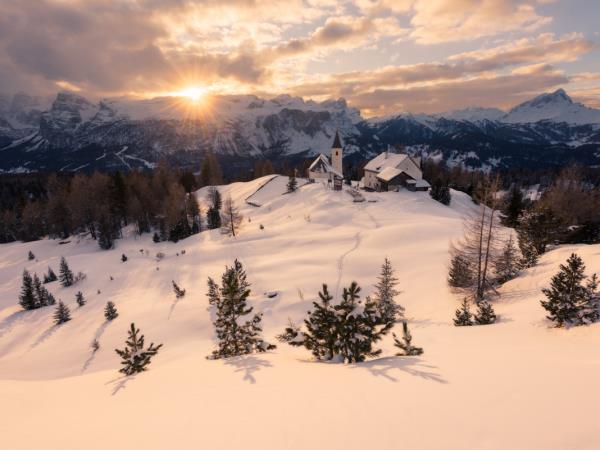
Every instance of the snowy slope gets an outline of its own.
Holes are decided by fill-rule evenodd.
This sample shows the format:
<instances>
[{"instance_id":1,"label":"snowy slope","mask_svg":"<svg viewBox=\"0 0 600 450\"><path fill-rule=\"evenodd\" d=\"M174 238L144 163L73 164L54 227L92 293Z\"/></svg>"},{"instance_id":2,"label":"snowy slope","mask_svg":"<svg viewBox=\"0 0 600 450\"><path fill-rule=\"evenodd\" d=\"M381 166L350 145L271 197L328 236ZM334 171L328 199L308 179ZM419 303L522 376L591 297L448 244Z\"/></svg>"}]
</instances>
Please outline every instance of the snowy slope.
<instances>
[{"instance_id":1,"label":"snowy slope","mask_svg":"<svg viewBox=\"0 0 600 450\"><path fill-rule=\"evenodd\" d=\"M149 236L119 240L115 250L101 251L94 242L73 239L63 246L54 241L8 244L0 247L0 381L2 448L16 450L36 448L85 450L148 449L389 449L597 449L597 406L600 396L596 386L600 373L600 325L570 330L551 329L539 304L540 289L572 251L577 251L588 264L588 272L600 271L600 246L561 247L544 256L539 265L505 286L496 307L501 322L487 327L455 328L450 321L460 299L445 284L448 243L460 235L462 218L473 206L466 195L454 192L451 208L432 201L426 193L365 193L370 201L355 204L347 193L329 191L320 183L307 185L294 194L281 195L278 189L263 190L260 208L243 202L271 177L222 187L223 195L231 195L246 217L240 236L234 240L209 231L177 243L153 244ZM264 334L271 342L289 320L300 321L324 281L334 293L355 279L369 295L384 255L392 259L403 291L398 300L406 307L415 343L426 350L421 358L395 358L390 336L383 342L384 357L354 366L312 362L307 351L283 345L271 353L221 361L205 360L214 345L206 297L206 277L219 275L237 257L245 264L252 287L251 304L264 314ZM57 328L51 324L52 308L22 313L16 303L23 267L42 274L50 264L56 271L60 255L66 256L73 270L87 272L87 280L71 288L48 285L57 298L65 300L72 310L73 320ZM127 380L118 375L119 359L112 349L122 346L131 320L140 326L148 341L165 344L147 372ZM101 310L109 299L115 302L121 316L106 325ZM187 296L176 302L170 284L173 279L187 290ZM83 308L75 307L75 291L82 290L89 302ZM99 338L101 349L93 356L89 347L92 338ZM27 262L27 250L33 250L38 260ZM158 263L153 256L160 250L167 256ZM263 294L275 290L280 295L271 299ZM123 252L130 258L125 264L119 260Z\"/></svg>"},{"instance_id":2,"label":"snowy slope","mask_svg":"<svg viewBox=\"0 0 600 450\"><path fill-rule=\"evenodd\" d=\"M590 108L580 103L574 102L566 93L562 88L552 93L548 93L540 95L511 109L501 120L508 123L533 123L545 120L560 123L564 122L573 125L596 124L600 124L600 110L596 109Z\"/></svg>"}]
</instances>

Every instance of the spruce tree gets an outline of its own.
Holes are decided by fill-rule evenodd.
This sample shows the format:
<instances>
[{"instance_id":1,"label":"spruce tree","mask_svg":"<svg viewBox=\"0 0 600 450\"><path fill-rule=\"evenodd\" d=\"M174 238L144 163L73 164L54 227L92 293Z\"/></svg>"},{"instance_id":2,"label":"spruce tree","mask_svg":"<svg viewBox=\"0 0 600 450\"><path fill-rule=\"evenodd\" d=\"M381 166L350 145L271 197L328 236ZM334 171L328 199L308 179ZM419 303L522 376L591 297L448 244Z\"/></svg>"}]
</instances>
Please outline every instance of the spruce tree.
<instances>
[{"instance_id":1,"label":"spruce tree","mask_svg":"<svg viewBox=\"0 0 600 450\"><path fill-rule=\"evenodd\" d=\"M122 254L121 259L122 262L126 262L128 259L128 257L124 254Z\"/></svg>"},{"instance_id":2,"label":"spruce tree","mask_svg":"<svg viewBox=\"0 0 600 450\"><path fill-rule=\"evenodd\" d=\"M323 284L322 289L318 294L319 298L319 302L313 302L313 310L308 312L308 316L304 321L306 331L302 331L296 326L291 323L278 338L281 342L286 342L293 346L302 346L311 351L314 357L319 360L331 360L339 353L337 319L336 312L331 302L333 298L329 292L326 284Z\"/></svg>"},{"instance_id":3,"label":"spruce tree","mask_svg":"<svg viewBox=\"0 0 600 450\"><path fill-rule=\"evenodd\" d=\"M448 279L448 284L452 287L465 289L473 286L474 280L474 274L469 260L459 253L452 256L450 265Z\"/></svg>"},{"instance_id":4,"label":"spruce tree","mask_svg":"<svg viewBox=\"0 0 600 450\"><path fill-rule=\"evenodd\" d=\"M126 341L126 346L123 350L115 349L116 353L122 358L121 364L124 366L118 371L128 376L148 370L147 367L150 364L152 357L156 355L163 344L155 346L152 342L148 348L145 348L144 335L139 335L140 330L136 328L133 322L130 327L128 339Z\"/></svg>"},{"instance_id":5,"label":"spruce tree","mask_svg":"<svg viewBox=\"0 0 600 450\"><path fill-rule=\"evenodd\" d=\"M172 282L173 290L175 294L177 299L179 299L185 296L186 291L185 289L181 289L172 279Z\"/></svg>"},{"instance_id":6,"label":"spruce tree","mask_svg":"<svg viewBox=\"0 0 600 450\"><path fill-rule=\"evenodd\" d=\"M46 296L46 301L48 306L51 306L56 304L56 302L55 298L51 293L46 290L45 292Z\"/></svg>"},{"instance_id":7,"label":"spruce tree","mask_svg":"<svg viewBox=\"0 0 600 450\"><path fill-rule=\"evenodd\" d=\"M584 286L583 282L588 278L584 273L585 267L582 259L574 253L568 259L566 265L560 264L560 272L552 277L550 288L541 289L547 299L546 301L542 300L541 305L550 314L546 317L554 322L559 327L565 325L579 325L591 323L597 321L599 317L598 308L598 296L596 292L598 284L595 274Z\"/></svg>"},{"instance_id":8,"label":"spruce tree","mask_svg":"<svg viewBox=\"0 0 600 450\"><path fill-rule=\"evenodd\" d=\"M450 189L447 182L445 182L439 178L433 182L431 186L430 193L431 198L447 206L451 203L451 196Z\"/></svg>"},{"instance_id":9,"label":"spruce tree","mask_svg":"<svg viewBox=\"0 0 600 450\"><path fill-rule=\"evenodd\" d=\"M59 299L58 305L54 314L54 321L56 325L59 325L68 321L71 320L69 308L61 301Z\"/></svg>"},{"instance_id":10,"label":"spruce tree","mask_svg":"<svg viewBox=\"0 0 600 450\"><path fill-rule=\"evenodd\" d=\"M33 279L33 289L36 307L36 308L43 307L48 305L47 298L47 290L43 286L37 274L34 274Z\"/></svg>"},{"instance_id":11,"label":"spruce tree","mask_svg":"<svg viewBox=\"0 0 600 450\"><path fill-rule=\"evenodd\" d=\"M22 283L21 292L19 296L19 304L26 310L31 310L37 307L35 295L34 291L33 280L30 274L27 270L24 270L22 276Z\"/></svg>"},{"instance_id":12,"label":"spruce tree","mask_svg":"<svg viewBox=\"0 0 600 450\"><path fill-rule=\"evenodd\" d=\"M85 305L86 303L86 301L81 291L78 291L76 294L76 301L77 303L80 307Z\"/></svg>"},{"instance_id":13,"label":"spruce tree","mask_svg":"<svg viewBox=\"0 0 600 450\"><path fill-rule=\"evenodd\" d=\"M496 315L490 302L486 300L483 300L477 303L477 312L474 317L475 322L479 325L484 325L493 324L496 320Z\"/></svg>"},{"instance_id":14,"label":"spruce tree","mask_svg":"<svg viewBox=\"0 0 600 450\"><path fill-rule=\"evenodd\" d=\"M359 296L361 288L353 281L348 288L344 288L340 303L335 305L330 304L333 298L328 292L327 285L323 284L323 290L319 294L320 302L313 302L314 309L308 313L308 318L304 320L305 332L291 323L278 338L281 342L286 342L294 346L303 346L312 352L317 359L329 360L334 359L351 363L364 361L368 357L378 356L382 350L374 348L374 344L382 338L394 326L394 321L388 317L384 319L380 313L376 302L367 297L362 301Z\"/></svg>"},{"instance_id":15,"label":"spruce tree","mask_svg":"<svg viewBox=\"0 0 600 450\"><path fill-rule=\"evenodd\" d=\"M60 282L63 287L68 287L74 284L74 276L67 263L66 259L62 256L61 259L59 273L59 278Z\"/></svg>"},{"instance_id":16,"label":"spruce tree","mask_svg":"<svg viewBox=\"0 0 600 450\"><path fill-rule=\"evenodd\" d=\"M397 353L396 356L417 356L423 354L423 348L412 346L412 336L409 332L407 322L403 320L403 335L401 340L393 333L394 345L398 348L402 350L402 353Z\"/></svg>"},{"instance_id":17,"label":"spruce tree","mask_svg":"<svg viewBox=\"0 0 600 450\"><path fill-rule=\"evenodd\" d=\"M394 270L389 259L386 257L382 266L378 281L375 287L374 299L377 303L377 307L385 323L389 321L394 322L398 319L401 318L404 312L404 308L395 302L395 297L400 294L400 291L395 288L398 284L398 280L394 275Z\"/></svg>"},{"instance_id":18,"label":"spruce tree","mask_svg":"<svg viewBox=\"0 0 600 450\"><path fill-rule=\"evenodd\" d=\"M525 208L525 204L522 192L518 187L514 186L510 191L508 200L505 207L503 211L504 216L503 221L505 225L513 228L517 226L520 218Z\"/></svg>"},{"instance_id":19,"label":"spruce tree","mask_svg":"<svg viewBox=\"0 0 600 450\"><path fill-rule=\"evenodd\" d=\"M48 272L45 276L44 274L44 284L45 284L56 281L58 279L56 275L50 267L48 267Z\"/></svg>"},{"instance_id":20,"label":"spruce tree","mask_svg":"<svg viewBox=\"0 0 600 450\"><path fill-rule=\"evenodd\" d=\"M29 251L28 254L28 260L34 260L35 258L35 256L32 251Z\"/></svg>"},{"instance_id":21,"label":"spruce tree","mask_svg":"<svg viewBox=\"0 0 600 450\"><path fill-rule=\"evenodd\" d=\"M217 188L211 187L208 192L207 200L208 200L210 205L207 211L207 229L216 229L221 228L221 218L220 211L222 206L222 202L221 195Z\"/></svg>"},{"instance_id":22,"label":"spruce tree","mask_svg":"<svg viewBox=\"0 0 600 450\"><path fill-rule=\"evenodd\" d=\"M117 318L118 316L118 312L115 305L112 301L108 301L105 307L104 311L104 315L107 321L111 321Z\"/></svg>"},{"instance_id":23,"label":"spruce tree","mask_svg":"<svg viewBox=\"0 0 600 450\"><path fill-rule=\"evenodd\" d=\"M246 278L246 274L241 263L236 259L233 267L227 267L222 277L222 282L220 288L210 277L208 281L209 290L208 294L209 302L214 309L216 318L213 322L218 340L218 346L208 358L213 359L225 358L270 350L276 347L267 343L261 338L262 330L261 326L262 314L255 314L250 320L242 321L245 317L252 313L253 307L247 306L247 299L250 294L250 285Z\"/></svg>"},{"instance_id":24,"label":"spruce tree","mask_svg":"<svg viewBox=\"0 0 600 450\"><path fill-rule=\"evenodd\" d=\"M504 245L498 257L494 262L494 267L496 274L496 279L498 283L502 284L517 277L521 268L520 258L519 257L518 252L511 235Z\"/></svg>"},{"instance_id":25,"label":"spruce tree","mask_svg":"<svg viewBox=\"0 0 600 450\"><path fill-rule=\"evenodd\" d=\"M455 326L473 326L473 316L470 311L469 302L465 296L462 303L460 308L456 310L455 314L454 323Z\"/></svg>"},{"instance_id":26,"label":"spruce tree","mask_svg":"<svg viewBox=\"0 0 600 450\"><path fill-rule=\"evenodd\" d=\"M161 239L160 238L159 234L156 232L154 232L153 237L153 239L152 237L154 243L156 243L160 242Z\"/></svg>"},{"instance_id":27,"label":"spruce tree","mask_svg":"<svg viewBox=\"0 0 600 450\"><path fill-rule=\"evenodd\" d=\"M368 357L375 357L381 353L381 349L375 349L374 344L382 338L394 326L394 321L387 317L385 322L381 316L374 301L367 297L363 303L359 295L361 290L355 281L348 288L344 288L341 302L333 307L336 312L340 354L344 362L352 363L364 361Z\"/></svg>"},{"instance_id":28,"label":"spruce tree","mask_svg":"<svg viewBox=\"0 0 600 450\"><path fill-rule=\"evenodd\" d=\"M292 193L296 191L298 187L297 179L296 179L295 175L290 175L288 180L287 187L287 193Z\"/></svg>"}]
</instances>

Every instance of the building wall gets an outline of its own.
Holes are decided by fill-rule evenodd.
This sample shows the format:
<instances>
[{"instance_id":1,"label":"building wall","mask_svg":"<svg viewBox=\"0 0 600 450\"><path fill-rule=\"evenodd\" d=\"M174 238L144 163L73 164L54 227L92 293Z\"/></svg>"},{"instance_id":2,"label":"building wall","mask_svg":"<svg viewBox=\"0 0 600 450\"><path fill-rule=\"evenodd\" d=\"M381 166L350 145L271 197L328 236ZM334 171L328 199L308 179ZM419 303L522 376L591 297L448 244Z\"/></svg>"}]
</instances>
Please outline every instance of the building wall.
<instances>
[{"instance_id":1,"label":"building wall","mask_svg":"<svg viewBox=\"0 0 600 450\"><path fill-rule=\"evenodd\" d=\"M342 164L343 156L343 152L341 148L332 148L331 153L331 164L334 169L341 174L343 174L343 162Z\"/></svg>"},{"instance_id":2,"label":"building wall","mask_svg":"<svg viewBox=\"0 0 600 450\"><path fill-rule=\"evenodd\" d=\"M368 188L376 190L379 186L379 182L376 177L376 173L369 171L365 171L364 178L364 186Z\"/></svg>"}]
</instances>

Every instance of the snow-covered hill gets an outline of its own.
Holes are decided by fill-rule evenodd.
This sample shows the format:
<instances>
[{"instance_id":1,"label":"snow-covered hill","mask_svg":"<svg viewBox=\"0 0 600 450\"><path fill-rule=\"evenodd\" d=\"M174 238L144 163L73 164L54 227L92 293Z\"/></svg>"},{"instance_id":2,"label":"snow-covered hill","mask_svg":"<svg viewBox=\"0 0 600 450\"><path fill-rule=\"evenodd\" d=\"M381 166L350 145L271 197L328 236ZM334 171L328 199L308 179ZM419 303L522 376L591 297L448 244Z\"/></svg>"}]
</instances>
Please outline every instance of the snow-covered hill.
<instances>
[{"instance_id":1,"label":"snow-covered hill","mask_svg":"<svg viewBox=\"0 0 600 450\"><path fill-rule=\"evenodd\" d=\"M238 239L224 237L217 232L205 232L176 243L153 243L149 236L120 239L115 250L103 251L87 239L72 239L66 244L48 240L0 246L0 382L2 447L12 450L39 448L68 450L145 449L361 449L365 448L394 449L596 449L599 364L600 324L568 330L551 328L539 303L541 289L572 251L578 252L588 265L588 273L600 271L600 246L561 247L546 254L537 266L503 287L495 307L501 321L491 326L455 328L451 320L460 299L448 290L445 280L449 240L460 236L462 217L474 207L466 195L454 191L451 208L432 201L426 193L366 193L368 202L354 203L346 192L333 192L318 183L303 186L297 193L283 195L284 180L276 180L260 191L261 208L244 203L268 178L221 187L224 194L232 196L246 217ZM237 257L244 263L252 287L251 304L263 314L264 335L272 343L290 318L300 322L324 281L335 294L355 279L369 295L385 255L393 261L401 286L400 302L405 306L415 344L426 349L421 357L395 358L390 335L383 343L383 357L353 366L312 362L308 352L282 344L274 352L222 361L205 360L214 345L206 292L206 277L216 277ZM56 271L61 254L66 257L73 270L86 272L88 279L69 289L49 283L50 290L71 307L73 319L59 327L52 326L53 307L24 312L16 305L22 269L43 273L51 265ZM122 347L130 322L138 324L148 341L165 344L147 372L126 380L118 374L119 359L112 349ZM108 300L116 302L120 317L106 325L101 311ZM188 292L177 302L170 286L173 279ZM75 303L75 293L81 289L89 303L79 309ZM94 338L100 340L100 350L93 355L89 345ZM155 259L158 251L166 254L162 262ZM37 260L26 260L30 249ZM271 299L266 292L279 293Z\"/></svg>"}]
</instances>

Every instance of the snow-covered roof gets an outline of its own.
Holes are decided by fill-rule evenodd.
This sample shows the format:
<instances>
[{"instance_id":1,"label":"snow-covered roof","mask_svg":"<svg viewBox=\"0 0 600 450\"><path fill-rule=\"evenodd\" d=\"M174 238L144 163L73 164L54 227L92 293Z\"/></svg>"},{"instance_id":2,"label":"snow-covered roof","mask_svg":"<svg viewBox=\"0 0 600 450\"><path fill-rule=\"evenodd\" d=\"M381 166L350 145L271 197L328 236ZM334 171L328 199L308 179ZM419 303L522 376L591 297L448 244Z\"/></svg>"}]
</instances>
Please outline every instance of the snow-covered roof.
<instances>
[{"instance_id":1,"label":"snow-covered roof","mask_svg":"<svg viewBox=\"0 0 600 450\"><path fill-rule=\"evenodd\" d=\"M387 182L399 175L404 171L394 167L387 167L377 174L377 178L383 181Z\"/></svg>"},{"instance_id":2,"label":"snow-covered roof","mask_svg":"<svg viewBox=\"0 0 600 450\"><path fill-rule=\"evenodd\" d=\"M342 174L334 169L330 162L330 160L326 155L320 154L313 162L309 167L309 172L324 173L332 173L338 177L343 178Z\"/></svg>"},{"instance_id":3,"label":"snow-covered roof","mask_svg":"<svg viewBox=\"0 0 600 450\"><path fill-rule=\"evenodd\" d=\"M364 169L371 171L378 172L382 171L385 167L395 167L402 162L408 157L406 154L397 154L386 152L384 152L379 155L367 163Z\"/></svg>"},{"instance_id":4,"label":"snow-covered roof","mask_svg":"<svg viewBox=\"0 0 600 450\"><path fill-rule=\"evenodd\" d=\"M430 186L430 184L425 180L424 179L416 180L411 179L406 181L406 184L415 185L415 187L420 188L425 187L429 188Z\"/></svg>"}]
</instances>

